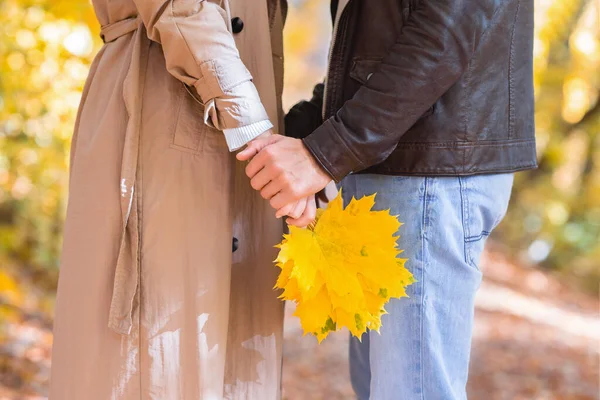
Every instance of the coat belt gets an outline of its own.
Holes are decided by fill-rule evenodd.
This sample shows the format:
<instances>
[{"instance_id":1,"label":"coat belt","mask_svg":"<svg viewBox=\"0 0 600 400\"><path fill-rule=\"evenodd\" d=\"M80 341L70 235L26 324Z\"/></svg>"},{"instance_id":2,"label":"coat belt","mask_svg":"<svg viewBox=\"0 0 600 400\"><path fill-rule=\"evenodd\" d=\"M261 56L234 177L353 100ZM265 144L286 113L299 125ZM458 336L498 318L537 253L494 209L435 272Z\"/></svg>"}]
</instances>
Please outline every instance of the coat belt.
<instances>
[{"instance_id":1,"label":"coat belt","mask_svg":"<svg viewBox=\"0 0 600 400\"><path fill-rule=\"evenodd\" d=\"M139 311L139 299L141 267L140 258L141 196L139 195L141 180L137 173L140 161L141 123L142 102L151 41L147 36L145 28L140 17L133 17L102 26L100 35L106 46L125 35L134 33L128 50L132 54L123 84L123 101L129 117L125 133L121 165L120 186L121 202L121 233L119 251L116 263L112 297L110 306L108 327L119 334L130 334L133 326L134 309Z\"/></svg>"},{"instance_id":2,"label":"coat belt","mask_svg":"<svg viewBox=\"0 0 600 400\"><path fill-rule=\"evenodd\" d=\"M105 44L114 41L118 38L132 32L136 30L140 27L141 23L140 18L136 16L137 17L132 17L108 24L101 27L100 36Z\"/></svg>"}]
</instances>

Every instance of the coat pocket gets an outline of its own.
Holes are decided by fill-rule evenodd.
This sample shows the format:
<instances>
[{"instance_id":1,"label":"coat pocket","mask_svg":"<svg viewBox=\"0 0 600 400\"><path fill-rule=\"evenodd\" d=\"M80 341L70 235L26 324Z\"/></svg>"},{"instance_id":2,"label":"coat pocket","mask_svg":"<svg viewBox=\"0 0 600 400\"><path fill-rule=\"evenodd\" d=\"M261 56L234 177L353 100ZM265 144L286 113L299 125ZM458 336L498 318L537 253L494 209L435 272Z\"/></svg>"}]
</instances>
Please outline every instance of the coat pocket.
<instances>
[{"instance_id":1,"label":"coat pocket","mask_svg":"<svg viewBox=\"0 0 600 400\"><path fill-rule=\"evenodd\" d=\"M222 132L205 124L204 121L204 107L201 102L183 87L181 91L180 96L177 122L174 130L171 144L171 148L178 150L195 154L204 153L211 153L228 152L228 148Z\"/></svg>"}]
</instances>

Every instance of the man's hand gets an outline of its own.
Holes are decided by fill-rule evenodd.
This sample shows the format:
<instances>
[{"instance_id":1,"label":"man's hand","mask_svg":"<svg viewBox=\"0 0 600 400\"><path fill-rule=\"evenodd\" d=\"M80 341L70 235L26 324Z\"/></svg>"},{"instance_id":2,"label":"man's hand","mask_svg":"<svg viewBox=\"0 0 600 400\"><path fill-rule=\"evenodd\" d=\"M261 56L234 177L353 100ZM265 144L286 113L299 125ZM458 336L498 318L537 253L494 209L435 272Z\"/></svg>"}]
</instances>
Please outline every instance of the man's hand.
<instances>
[{"instance_id":1,"label":"man's hand","mask_svg":"<svg viewBox=\"0 0 600 400\"><path fill-rule=\"evenodd\" d=\"M237 158L242 161L251 160L246 169L246 173L251 180L251 186L260 192L262 197L269 200L272 207L278 210L289 204L294 204L299 200L311 196L321 190L331 181L331 177L322 169L304 145L301 140L286 137L279 135L272 135L267 137L255 139L242 151L237 154Z\"/></svg>"}]
</instances>

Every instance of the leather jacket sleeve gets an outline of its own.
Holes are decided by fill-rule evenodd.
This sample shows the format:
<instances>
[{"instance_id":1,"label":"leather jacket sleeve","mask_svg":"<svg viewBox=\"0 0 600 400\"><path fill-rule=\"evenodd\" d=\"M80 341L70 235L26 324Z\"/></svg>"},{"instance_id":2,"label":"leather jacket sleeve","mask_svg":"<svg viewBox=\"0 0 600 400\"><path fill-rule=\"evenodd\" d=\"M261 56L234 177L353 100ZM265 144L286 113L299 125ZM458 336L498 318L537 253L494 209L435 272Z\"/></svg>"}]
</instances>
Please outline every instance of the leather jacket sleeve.
<instances>
[{"instance_id":1,"label":"leather jacket sleeve","mask_svg":"<svg viewBox=\"0 0 600 400\"><path fill-rule=\"evenodd\" d=\"M331 177L338 182L350 173L362 170L384 161L395 148L400 138L465 72L474 53L492 22L495 12L502 2L495 0L423 0L411 14L398 37L379 67L371 77L339 111L311 134L303 140L305 145Z\"/></svg>"},{"instance_id":2,"label":"leather jacket sleeve","mask_svg":"<svg viewBox=\"0 0 600 400\"><path fill-rule=\"evenodd\" d=\"M321 83L316 85L313 91L313 95L310 101L302 101L293 106L285 117L285 128L286 136L302 139L306 137L319 127L323 122L322 112L323 106L323 98L324 84Z\"/></svg>"},{"instance_id":3,"label":"leather jacket sleeve","mask_svg":"<svg viewBox=\"0 0 600 400\"><path fill-rule=\"evenodd\" d=\"M134 0L135 4L147 30L150 39L161 44L165 57L167 69L174 77L186 84L195 88L205 106L205 123L223 131L252 127L267 121L268 117L252 80L252 76L241 59L230 29L230 17L228 13L227 1L217 0L192 0L188 1L170 0Z\"/></svg>"}]
</instances>

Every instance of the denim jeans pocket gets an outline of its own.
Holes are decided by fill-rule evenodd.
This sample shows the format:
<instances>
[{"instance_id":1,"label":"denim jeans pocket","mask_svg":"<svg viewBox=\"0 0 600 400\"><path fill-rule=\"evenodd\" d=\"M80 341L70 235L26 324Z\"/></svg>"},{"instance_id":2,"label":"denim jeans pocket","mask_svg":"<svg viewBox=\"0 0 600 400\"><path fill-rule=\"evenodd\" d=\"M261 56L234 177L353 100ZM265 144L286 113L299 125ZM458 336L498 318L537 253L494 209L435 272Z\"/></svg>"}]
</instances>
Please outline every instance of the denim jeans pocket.
<instances>
[{"instance_id":1,"label":"denim jeans pocket","mask_svg":"<svg viewBox=\"0 0 600 400\"><path fill-rule=\"evenodd\" d=\"M483 251L486 239L502 220L507 210L511 192L513 180L513 174L501 174L499 175L487 175L464 177L459 178L460 185L464 234L465 262L475 268L479 268L480 259Z\"/></svg>"}]
</instances>

